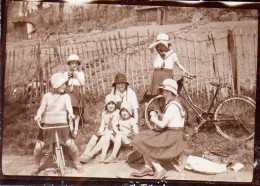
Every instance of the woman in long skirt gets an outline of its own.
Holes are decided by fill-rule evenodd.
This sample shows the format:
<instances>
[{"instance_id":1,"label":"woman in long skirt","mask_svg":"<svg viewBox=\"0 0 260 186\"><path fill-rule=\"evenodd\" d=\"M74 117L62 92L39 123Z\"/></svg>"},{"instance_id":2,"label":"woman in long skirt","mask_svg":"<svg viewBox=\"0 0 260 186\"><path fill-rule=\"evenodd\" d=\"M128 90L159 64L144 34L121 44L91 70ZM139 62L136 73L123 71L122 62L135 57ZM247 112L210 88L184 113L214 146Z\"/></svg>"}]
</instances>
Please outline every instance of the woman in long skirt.
<instances>
[{"instance_id":1,"label":"woman in long skirt","mask_svg":"<svg viewBox=\"0 0 260 186\"><path fill-rule=\"evenodd\" d=\"M176 64L179 69L183 71L184 74L191 75L182 65L179 60L176 53L172 50L170 48L171 44L169 42L169 36L166 34L162 33L157 36L157 41L152 44L148 47L152 53L153 57L154 70L152 80L150 94L153 95L157 95L160 93L158 88L160 83L164 82L162 81L168 78L173 79L174 72L174 65Z\"/></svg>"},{"instance_id":2,"label":"woman in long skirt","mask_svg":"<svg viewBox=\"0 0 260 186\"><path fill-rule=\"evenodd\" d=\"M151 118L150 119L155 125L162 130L149 130L143 131L137 134L132 141L132 144L135 150L136 150L143 155L145 162L145 166L140 170L132 174L133 176L140 177L147 175L152 175L159 179L166 177L166 171L161 165L161 163L168 162L179 156L184 149L185 145L183 137L183 132L185 113L182 105L178 102L177 97L177 92L178 86L176 81L172 79L165 79L160 88L164 97L166 101L166 107L161 121L158 118L158 114L152 110L150 113Z\"/></svg>"}]
</instances>

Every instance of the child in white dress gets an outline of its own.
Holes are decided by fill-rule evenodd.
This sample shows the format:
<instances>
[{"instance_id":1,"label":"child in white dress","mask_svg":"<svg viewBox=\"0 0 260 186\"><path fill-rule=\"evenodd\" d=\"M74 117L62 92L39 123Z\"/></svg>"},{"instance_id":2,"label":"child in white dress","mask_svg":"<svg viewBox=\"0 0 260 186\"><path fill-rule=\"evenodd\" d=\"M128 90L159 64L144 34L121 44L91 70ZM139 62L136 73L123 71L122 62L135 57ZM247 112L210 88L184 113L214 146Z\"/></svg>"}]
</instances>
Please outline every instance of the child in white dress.
<instances>
[{"instance_id":1,"label":"child in white dress","mask_svg":"<svg viewBox=\"0 0 260 186\"><path fill-rule=\"evenodd\" d=\"M101 124L99 129L97 135L94 134L90 140L83 154L80 158L81 162L85 163L91 160L95 154L96 155L101 149L102 151L101 157L100 159L100 163L104 162L108 149L110 145L110 141L115 141L114 135L115 127L118 123L119 117L119 111L116 107L116 98L114 95L110 94L106 96L105 101L105 111L103 111Z\"/></svg>"},{"instance_id":2,"label":"child in white dress","mask_svg":"<svg viewBox=\"0 0 260 186\"><path fill-rule=\"evenodd\" d=\"M133 119L133 108L131 103L127 101L123 101L125 102L122 102L120 112L120 118L118 122L117 126L113 127L115 128L116 137L115 138L114 145L112 153L106 161L105 159L105 163L115 162L116 160L117 153L118 153L122 143L128 145L130 144L131 140L139 131L137 123L135 119L134 117Z\"/></svg>"}]
</instances>

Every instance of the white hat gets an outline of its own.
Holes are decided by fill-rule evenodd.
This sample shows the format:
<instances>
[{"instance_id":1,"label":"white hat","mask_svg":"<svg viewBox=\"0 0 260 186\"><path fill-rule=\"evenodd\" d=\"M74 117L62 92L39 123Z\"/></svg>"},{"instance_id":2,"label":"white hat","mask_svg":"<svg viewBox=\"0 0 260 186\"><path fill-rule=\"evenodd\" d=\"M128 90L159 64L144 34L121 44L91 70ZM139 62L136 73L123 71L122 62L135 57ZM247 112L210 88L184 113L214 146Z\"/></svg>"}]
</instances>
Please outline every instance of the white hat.
<instances>
[{"instance_id":1,"label":"white hat","mask_svg":"<svg viewBox=\"0 0 260 186\"><path fill-rule=\"evenodd\" d=\"M68 64L72 61L78 61L81 65L81 61L78 55L74 54L73 54L69 56L66 62Z\"/></svg>"},{"instance_id":2,"label":"white hat","mask_svg":"<svg viewBox=\"0 0 260 186\"><path fill-rule=\"evenodd\" d=\"M51 84L53 88L57 88L61 86L63 84L68 80L67 76L66 76L62 73L59 72L54 74L51 76Z\"/></svg>"},{"instance_id":3,"label":"white hat","mask_svg":"<svg viewBox=\"0 0 260 186\"><path fill-rule=\"evenodd\" d=\"M120 110L121 112L121 109L125 108L130 114L131 116L133 113L133 107L131 103L127 101L123 101L121 105Z\"/></svg>"},{"instance_id":4,"label":"white hat","mask_svg":"<svg viewBox=\"0 0 260 186\"><path fill-rule=\"evenodd\" d=\"M116 96L112 94L108 94L105 98L105 102L106 106L109 102L114 102L116 105Z\"/></svg>"},{"instance_id":5,"label":"white hat","mask_svg":"<svg viewBox=\"0 0 260 186\"><path fill-rule=\"evenodd\" d=\"M160 85L159 88L170 91L171 92L176 95L178 95L177 91L178 89L178 85L176 81L172 79L165 79L162 83L161 87Z\"/></svg>"},{"instance_id":6,"label":"white hat","mask_svg":"<svg viewBox=\"0 0 260 186\"><path fill-rule=\"evenodd\" d=\"M168 46L169 42L169 36L166 34L162 33L157 35L156 42L150 45L149 48L152 48L156 46L161 43L162 44L164 44L168 49L169 44Z\"/></svg>"}]
</instances>

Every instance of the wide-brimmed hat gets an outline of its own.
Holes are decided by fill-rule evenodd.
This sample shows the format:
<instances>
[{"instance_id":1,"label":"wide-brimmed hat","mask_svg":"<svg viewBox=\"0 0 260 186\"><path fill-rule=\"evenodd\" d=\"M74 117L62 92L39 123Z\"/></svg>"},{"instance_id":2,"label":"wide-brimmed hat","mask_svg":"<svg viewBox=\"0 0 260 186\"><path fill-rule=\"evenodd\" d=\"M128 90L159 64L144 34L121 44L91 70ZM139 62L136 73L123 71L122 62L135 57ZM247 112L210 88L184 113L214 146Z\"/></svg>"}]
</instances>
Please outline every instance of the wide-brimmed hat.
<instances>
[{"instance_id":1,"label":"wide-brimmed hat","mask_svg":"<svg viewBox=\"0 0 260 186\"><path fill-rule=\"evenodd\" d=\"M112 102L116 104L116 96L112 94L108 94L105 98L105 102L106 106L109 102Z\"/></svg>"},{"instance_id":2,"label":"wide-brimmed hat","mask_svg":"<svg viewBox=\"0 0 260 186\"><path fill-rule=\"evenodd\" d=\"M126 83L128 86L129 84L127 81L126 77L123 73L119 73L115 76L115 80L113 84L111 85L114 86L119 83Z\"/></svg>"},{"instance_id":3,"label":"wide-brimmed hat","mask_svg":"<svg viewBox=\"0 0 260 186\"><path fill-rule=\"evenodd\" d=\"M172 79L165 79L159 87L159 88L170 91L171 92L177 96L178 95L177 91L178 89L178 85L176 81Z\"/></svg>"},{"instance_id":4,"label":"wide-brimmed hat","mask_svg":"<svg viewBox=\"0 0 260 186\"><path fill-rule=\"evenodd\" d=\"M131 103L132 102L127 101L123 101L121 104L120 111L120 113L123 108L127 110L131 116L133 113L133 107Z\"/></svg>"},{"instance_id":5,"label":"wide-brimmed hat","mask_svg":"<svg viewBox=\"0 0 260 186\"><path fill-rule=\"evenodd\" d=\"M78 55L74 54L73 54L71 55L70 55L66 61L67 64L69 65L70 62L75 61L79 62L80 65L82 61L81 60Z\"/></svg>"},{"instance_id":6,"label":"wide-brimmed hat","mask_svg":"<svg viewBox=\"0 0 260 186\"><path fill-rule=\"evenodd\" d=\"M158 35L156 39L156 42L155 42L150 45L149 44L149 48L152 48L158 45L159 44L164 44L168 49L169 45L169 36L167 34L162 33L158 34Z\"/></svg>"},{"instance_id":7,"label":"wide-brimmed hat","mask_svg":"<svg viewBox=\"0 0 260 186\"><path fill-rule=\"evenodd\" d=\"M54 74L51 76L51 83L52 87L56 89L57 88L61 86L63 84L68 80L67 76L66 76L62 73L59 72Z\"/></svg>"}]
</instances>

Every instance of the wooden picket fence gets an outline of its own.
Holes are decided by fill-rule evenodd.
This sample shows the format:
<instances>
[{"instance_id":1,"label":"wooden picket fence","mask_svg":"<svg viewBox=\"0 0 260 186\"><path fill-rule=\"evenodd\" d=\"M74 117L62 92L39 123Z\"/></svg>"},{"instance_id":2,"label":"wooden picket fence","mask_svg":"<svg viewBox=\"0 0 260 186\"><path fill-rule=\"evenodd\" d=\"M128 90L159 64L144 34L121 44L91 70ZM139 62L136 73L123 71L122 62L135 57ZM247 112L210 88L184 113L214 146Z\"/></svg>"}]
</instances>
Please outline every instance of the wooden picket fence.
<instances>
[{"instance_id":1,"label":"wooden picket fence","mask_svg":"<svg viewBox=\"0 0 260 186\"><path fill-rule=\"evenodd\" d=\"M44 90L42 82L48 82L52 74L56 72L64 72L68 70L66 60L70 54L78 54L83 61L82 70L84 71L86 80L86 91L88 96L96 98L108 94L111 90L111 86L114 81L116 73L121 72L125 73L129 82L138 95L143 94L145 90L149 88L151 81L153 70L152 56L147 46L155 40L157 33L142 33L136 32L136 34L119 31L114 35L90 38L86 43L79 42L67 45L63 44L58 40L54 44L50 45L39 43L35 45L21 48L7 48L6 54L5 87L6 91L11 91L15 88L20 89L22 93L26 93L25 87L31 82L40 82L36 91L37 96L41 95L45 92L49 90L49 84ZM250 92L250 95L254 95L256 90L257 54L257 42L258 40L256 32L247 32L243 30L213 30L215 31L202 33L203 32L184 32L166 33L169 35L172 48L177 54L180 61L186 69L198 77L190 81L189 86L192 93L198 96L203 94L208 101L213 88L208 82L215 81L232 84L232 93L240 93ZM175 65L174 76L177 80L181 77L182 73Z\"/></svg>"}]
</instances>

